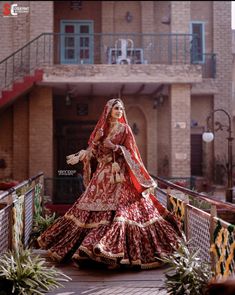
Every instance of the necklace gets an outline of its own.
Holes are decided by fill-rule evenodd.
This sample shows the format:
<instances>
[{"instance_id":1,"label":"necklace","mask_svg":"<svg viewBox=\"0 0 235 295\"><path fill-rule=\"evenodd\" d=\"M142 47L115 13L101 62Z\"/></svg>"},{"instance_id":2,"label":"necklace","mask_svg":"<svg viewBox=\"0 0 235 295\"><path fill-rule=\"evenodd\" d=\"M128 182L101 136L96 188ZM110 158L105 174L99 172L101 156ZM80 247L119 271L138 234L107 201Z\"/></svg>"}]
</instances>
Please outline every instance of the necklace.
<instances>
[{"instance_id":1,"label":"necklace","mask_svg":"<svg viewBox=\"0 0 235 295\"><path fill-rule=\"evenodd\" d=\"M113 122L110 122L110 129L109 133L107 137L110 138L115 134L118 128L119 124L119 122L117 121Z\"/></svg>"}]
</instances>

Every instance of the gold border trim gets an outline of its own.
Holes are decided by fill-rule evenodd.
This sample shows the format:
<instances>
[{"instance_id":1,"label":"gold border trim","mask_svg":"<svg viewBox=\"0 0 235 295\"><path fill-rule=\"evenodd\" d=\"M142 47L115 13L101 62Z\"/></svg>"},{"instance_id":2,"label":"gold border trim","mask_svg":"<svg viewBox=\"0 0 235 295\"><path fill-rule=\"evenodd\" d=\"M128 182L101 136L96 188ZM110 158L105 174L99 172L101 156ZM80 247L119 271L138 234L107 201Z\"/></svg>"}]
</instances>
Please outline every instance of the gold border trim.
<instances>
[{"instance_id":1,"label":"gold border trim","mask_svg":"<svg viewBox=\"0 0 235 295\"><path fill-rule=\"evenodd\" d=\"M73 221L78 227L85 228L94 228L99 226L100 225L105 225L110 224L110 221L108 221L104 220L96 223L82 223L73 215L69 215L65 214L65 218Z\"/></svg>"},{"instance_id":2,"label":"gold border trim","mask_svg":"<svg viewBox=\"0 0 235 295\"><path fill-rule=\"evenodd\" d=\"M161 217L154 218L150 220L149 221L144 223L140 223L133 221L130 220L122 217L118 217L114 218L114 221L120 222L124 222L131 225L135 225L142 228L146 227L154 223L159 220L163 220L164 219L160 216Z\"/></svg>"}]
</instances>

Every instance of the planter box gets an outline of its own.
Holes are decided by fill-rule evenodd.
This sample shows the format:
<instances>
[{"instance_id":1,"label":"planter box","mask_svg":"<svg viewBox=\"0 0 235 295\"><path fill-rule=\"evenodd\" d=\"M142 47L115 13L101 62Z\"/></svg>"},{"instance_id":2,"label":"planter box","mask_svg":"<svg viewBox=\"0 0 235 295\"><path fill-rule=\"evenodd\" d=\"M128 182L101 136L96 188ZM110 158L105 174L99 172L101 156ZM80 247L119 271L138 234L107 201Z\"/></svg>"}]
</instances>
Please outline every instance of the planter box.
<instances>
[{"instance_id":1,"label":"planter box","mask_svg":"<svg viewBox=\"0 0 235 295\"><path fill-rule=\"evenodd\" d=\"M15 186L20 182L16 181L12 181L10 182L0 182L0 190L7 190Z\"/></svg>"}]
</instances>

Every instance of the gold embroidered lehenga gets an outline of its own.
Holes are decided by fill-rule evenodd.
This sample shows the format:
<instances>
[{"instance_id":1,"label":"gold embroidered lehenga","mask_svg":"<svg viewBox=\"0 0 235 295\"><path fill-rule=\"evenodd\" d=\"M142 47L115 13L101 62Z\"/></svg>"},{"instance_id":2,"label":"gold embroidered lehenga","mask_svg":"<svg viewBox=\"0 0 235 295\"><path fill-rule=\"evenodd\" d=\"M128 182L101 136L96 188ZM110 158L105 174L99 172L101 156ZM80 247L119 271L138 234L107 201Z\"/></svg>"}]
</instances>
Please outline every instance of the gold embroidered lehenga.
<instances>
[{"instance_id":1,"label":"gold embroidered lehenga","mask_svg":"<svg viewBox=\"0 0 235 295\"><path fill-rule=\"evenodd\" d=\"M59 261L70 258L78 262L85 259L89 259L113 265L138 265L142 268L152 268L160 265L158 258L173 251L173 247L177 245L180 235L178 223L174 216L162 206L152 194L154 188L156 184L150 176L142 163L134 137L125 117L125 113L113 129L108 128L107 119L115 99L108 101L102 115L89 139L89 145L84 158L84 181L87 186L84 193L64 216L59 218L56 222L39 237L38 242L41 247L49 250L49 254ZM108 138L120 148L115 152L103 146L102 139L98 145L94 145L93 140L97 132L101 127L104 131L104 138ZM90 157L96 158L98 165L90 181Z\"/></svg>"}]
</instances>

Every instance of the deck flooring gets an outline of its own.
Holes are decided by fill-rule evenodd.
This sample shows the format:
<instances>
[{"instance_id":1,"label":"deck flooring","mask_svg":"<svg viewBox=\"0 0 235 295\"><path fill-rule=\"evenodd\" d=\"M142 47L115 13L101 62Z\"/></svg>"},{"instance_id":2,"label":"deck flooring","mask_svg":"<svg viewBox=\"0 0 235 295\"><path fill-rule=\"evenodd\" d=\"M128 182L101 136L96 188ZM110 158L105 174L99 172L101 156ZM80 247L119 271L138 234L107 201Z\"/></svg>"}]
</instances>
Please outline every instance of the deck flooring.
<instances>
[{"instance_id":1,"label":"deck flooring","mask_svg":"<svg viewBox=\"0 0 235 295\"><path fill-rule=\"evenodd\" d=\"M168 293L160 288L163 286L164 272L167 267L162 267L158 269L142 270L125 269L109 270L98 265L87 265L79 268L72 263L66 264L60 264L54 263L49 259L47 257L46 253L40 250L39 254L45 258L49 264L54 266L59 270L69 276L72 280L68 282L63 282L63 288L56 289L55 291L46 293L52 295L164 295Z\"/></svg>"}]
</instances>

